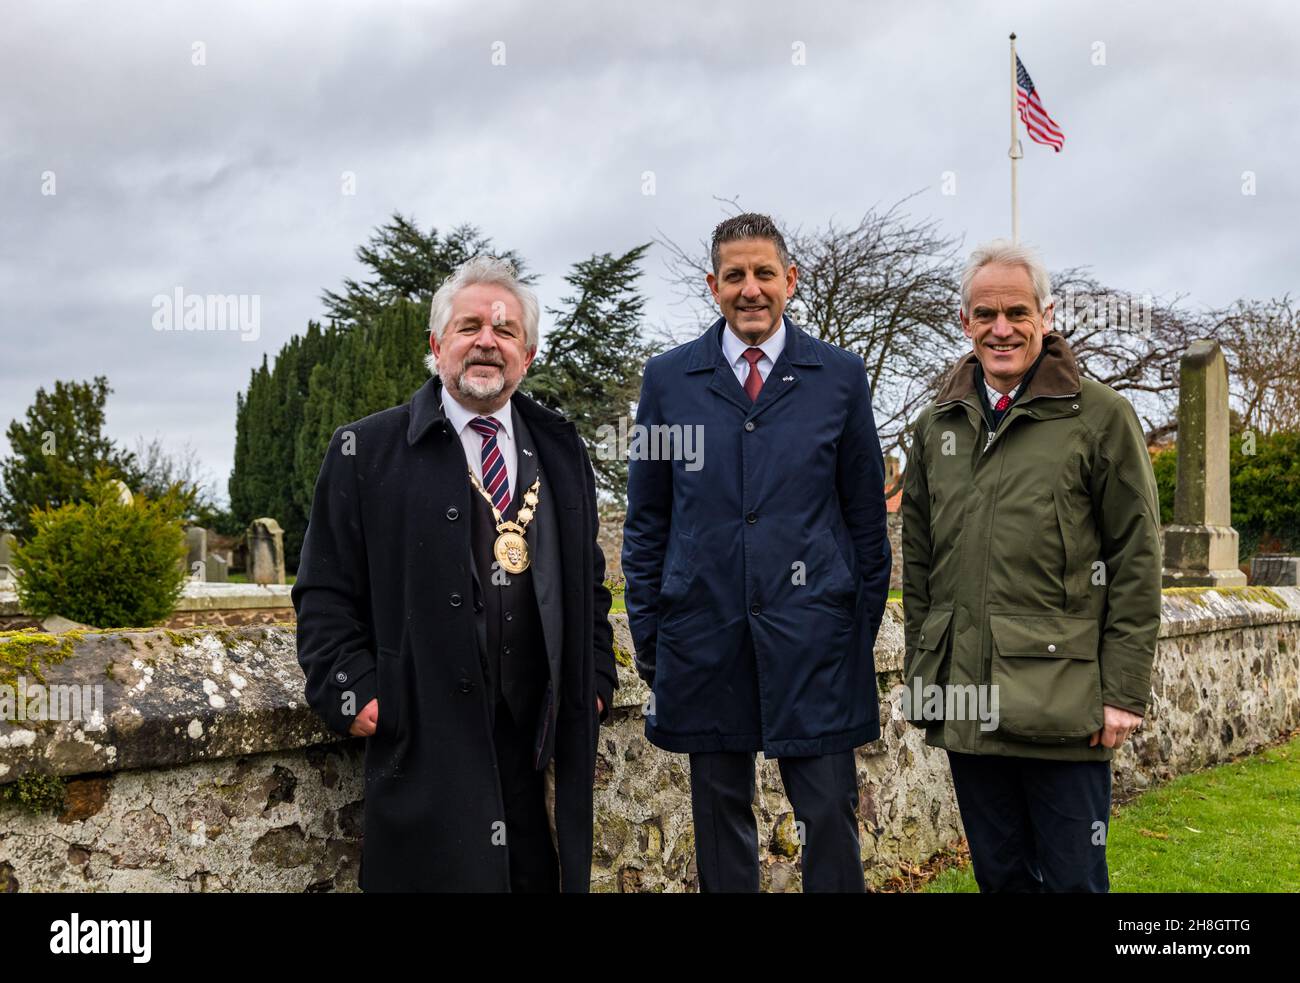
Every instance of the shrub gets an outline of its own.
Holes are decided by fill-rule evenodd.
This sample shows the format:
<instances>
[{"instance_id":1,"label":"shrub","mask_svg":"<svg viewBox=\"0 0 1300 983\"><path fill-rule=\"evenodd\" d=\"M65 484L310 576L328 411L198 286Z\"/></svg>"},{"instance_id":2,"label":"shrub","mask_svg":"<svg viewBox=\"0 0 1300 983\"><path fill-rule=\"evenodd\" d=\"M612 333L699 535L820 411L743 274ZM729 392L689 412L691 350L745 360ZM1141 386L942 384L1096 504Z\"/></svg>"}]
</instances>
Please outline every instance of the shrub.
<instances>
[{"instance_id":1,"label":"shrub","mask_svg":"<svg viewBox=\"0 0 1300 983\"><path fill-rule=\"evenodd\" d=\"M1231 435L1229 468L1232 523L1240 538L1240 555L1243 561L1261 548L1291 550L1300 548L1300 432L1279 432L1268 435L1254 435L1254 454L1243 453L1243 434ZM1162 524L1172 523L1177 469L1177 451L1175 447L1153 455L1152 462L1158 485Z\"/></svg>"},{"instance_id":2,"label":"shrub","mask_svg":"<svg viewBox=\"0 0 1300 983\"><path fill-rule=\"evenodd\" d=\"M101 467L86 485L86 501L31 512L35 535L14 550L19 600L26 610L38 617L58 615L103 629L157 624L170 615L185 581L186 544L181 522L185 502L175 487L154 501L137 495L130 506L121 504L111 472Z\"/></svg>"}]
</instances>

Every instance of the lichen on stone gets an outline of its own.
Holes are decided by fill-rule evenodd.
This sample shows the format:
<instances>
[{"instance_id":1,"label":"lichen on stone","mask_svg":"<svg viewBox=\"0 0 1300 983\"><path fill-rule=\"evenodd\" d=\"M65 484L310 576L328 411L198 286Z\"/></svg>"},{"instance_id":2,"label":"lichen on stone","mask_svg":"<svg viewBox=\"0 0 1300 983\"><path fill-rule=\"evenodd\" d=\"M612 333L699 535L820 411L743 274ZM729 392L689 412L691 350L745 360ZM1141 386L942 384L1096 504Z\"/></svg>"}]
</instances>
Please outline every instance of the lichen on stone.
<instances>
[{"instance_id":1,"label":"lichen on stone","mask_svg":"<svg viewBox=\"0 0 1300 983\"><path fill-rule=\"evenodd\" d=\"M44 682L43 667L58 664L73 654L75 643L85 634L85 630L75 630L57 635L32 629L23 629L19 631L0 632L0 685L15 686L19 676L30 676L40 683Z\"/></svg>"}]
</instances>

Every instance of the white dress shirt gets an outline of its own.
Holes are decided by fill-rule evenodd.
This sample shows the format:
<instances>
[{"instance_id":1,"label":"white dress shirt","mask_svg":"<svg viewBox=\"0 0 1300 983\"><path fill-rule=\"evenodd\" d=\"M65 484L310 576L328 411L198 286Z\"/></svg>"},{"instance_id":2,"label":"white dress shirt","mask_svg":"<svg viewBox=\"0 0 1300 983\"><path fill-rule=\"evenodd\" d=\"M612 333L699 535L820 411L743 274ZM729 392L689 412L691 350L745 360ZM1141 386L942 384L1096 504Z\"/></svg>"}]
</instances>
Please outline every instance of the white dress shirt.
<instances>
[{"instance_id":1,"label":"white dress shirt","mask_svg":"<svg viewBox=\"0 0 1300 983\"><path fill-rule=\"evenodd\" d=\"M989 406L994 409L1002 395L985 381L985 385ZM1020 384L1017 384L1010 392L1006 394L1011 400L1014 400L1020 388Z\"/></svg>"},{"instance_id":2,"label":"white dress shirt","mask_svg":"<svg viewBox=\"0 0 1300 983\"><path fill-rule=\"evenodd\" d=\"M750 368L744 353L750 346L734 333L728 324L724 324L722 335L722 349L724 357L731 366L743 389ZM764 354L755 362L761 378L765 383L776 360L784 350L786 330L783 317L781 323L774 334L759 346Z\"/></svg>"},{"instance_id":3,"label":"white dress shirt","mask_svg":"<svg viewBox=\"0 0 1300 983\"><path fill-rule=\"evenodd\" d=\"M445 384L442 388L442 407L448 421L459 436L469 465L478 479L482 482L482 437L468 424L480 415L459 403L448 391ZM517 447L513 433L513 418L510 402L494 413L486 415L501 424L497 434L497 445L504 457L511 500L516 497Z\"/></svg>"}]
</instances>

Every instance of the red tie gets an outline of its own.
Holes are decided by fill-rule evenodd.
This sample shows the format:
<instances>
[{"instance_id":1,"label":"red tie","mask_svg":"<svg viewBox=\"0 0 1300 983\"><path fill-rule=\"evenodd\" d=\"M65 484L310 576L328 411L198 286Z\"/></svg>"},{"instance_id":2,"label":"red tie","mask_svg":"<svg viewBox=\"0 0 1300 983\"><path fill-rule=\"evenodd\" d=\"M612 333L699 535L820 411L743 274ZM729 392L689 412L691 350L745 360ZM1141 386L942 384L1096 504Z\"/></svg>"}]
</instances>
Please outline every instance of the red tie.
<instances>
[{"instance_id":1,"label":"red tie","mask_svg":"<svg viewBox=\"0 0 1300 983\"><path fill-rule=\"evenodd\" d=\"M1010 406L1011 400L1009 396L1003 393L998 400L994 408L996 412L1003 412Z\"/></svg>"},{"instance_id":2,"label":"red tie","mask_svg":"<svg viewBox=\"0 0 1300 983\"><path fill-rule=\"evenodd\" d=\"M749 371L744 384L744 388L751 401L755 402L763 385L763 380L756 363L765 354L760 347L749 347L743 353L743 357L749 362Z\"/></svg>"}]
</instances>

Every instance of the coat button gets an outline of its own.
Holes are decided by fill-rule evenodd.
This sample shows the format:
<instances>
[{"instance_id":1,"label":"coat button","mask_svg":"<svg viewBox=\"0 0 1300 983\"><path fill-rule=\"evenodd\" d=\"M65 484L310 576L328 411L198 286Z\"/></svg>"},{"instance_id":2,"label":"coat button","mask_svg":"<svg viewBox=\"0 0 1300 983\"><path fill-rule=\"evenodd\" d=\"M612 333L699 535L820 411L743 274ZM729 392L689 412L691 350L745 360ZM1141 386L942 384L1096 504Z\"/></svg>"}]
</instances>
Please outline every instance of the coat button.
<instances>
[{"instance_id":1,"label":"coat button","mask_svg":"<svg viewBox=\"0 0 1300 983\"><path fill-rule=\"evenodd\" d=\"M746 515L746 523L753 524L757 522L757 513L751 512Z\"/></svg>"},{"instance_id":2,"label":"coat button","mask_svg":"<svg viewBox=\"0 0 1300 983\"><path fill-rule=\"evenodd\" d=\"M508 622L512 620L512 616L511 612L504 612L504 620Z\"/></svg>"},{"instance_id":3,"label":"coat button","mask_svg":"<svg viewBox=\"0 0 1300 983\"><path fill-rule=\"evenodd\" d=\"M476 613L482 612L484 605L480 599L476 598L474 602L474 609Z\"/></svg>"},{"instance_id":4,"label":"coat button","mask_svg":"<svg viewBox=\"0 0 1300 983\"><path fill-rule=\"evenodd\" d=\"M752 421L745 421L744 428L746 432L752 432L755 428L756 424Z\"/></svg>"},{"instance_id":5,"label":"coat button","mask_svg":"<svg viewBox=\"0 0 1300 983\"><path fill-rule=\"evenodd\" d=\"M1056 652L1056 644L1049 644L1047 647L1048 652Z\"/></svg>"},{"instance_id":6,"label":"coat button","mask_svg":"<svg viewBox=\"0 0 1300 983\"><path fill-rule=\"evenodd\" d=\"M341 684L347 682L348 677L347 673L343 671L339 671L336 675L336 681Z\"/></svg>"},{"instance_id":7,"label":"coat button","mask_svg":"<svg viewBox=\"0 0 1300 983\"><path fill-rule=\"evenodd\" d=\"M750 614L756 616L761 613L761 605L755 603L750 606Z\"/></svg>"},{"instance_id":8,"label":"coat button","mask_svg":"<svg viewBox=\"0 0 1300 983\"><path fill-rule=\"evenodd\" d=\"M462 596L458 593L452 593L449 597L449 603L454 607L459 607L462 602Z\"/></svg>"},{"instance_id":9,"label":"coat button","mask_svg":"<svg viewBox=\"0 0 1300 983\"><path fill-rule=\"evenodd\" d=\"M458 509L453 506L448 508L445 514L447 519L450 521L455 521L459 515Z\"/></svg>"},{"instance_id":10,"label":"coat button","mask_svg":"<svg viewBox=\"0 0 1300 983\"><path fill-rule=\"evenodd\" d=\"M462 678L459 683L459 692L465 695L473 691L473 683L467 678Z\"/></svg>"},{"instance_id":11,"label":"coat button","mask_svg":"<svg viewBox=\"0 0 1300 983\"><path fill-rule=\"evenodd\" d=\"M920 636L920 641L923 642L925 641L925 636L923 632Z\"/></svg>"}]
</instances>

